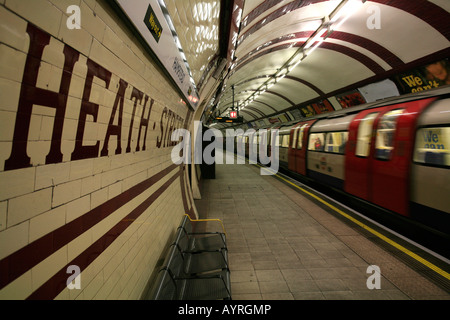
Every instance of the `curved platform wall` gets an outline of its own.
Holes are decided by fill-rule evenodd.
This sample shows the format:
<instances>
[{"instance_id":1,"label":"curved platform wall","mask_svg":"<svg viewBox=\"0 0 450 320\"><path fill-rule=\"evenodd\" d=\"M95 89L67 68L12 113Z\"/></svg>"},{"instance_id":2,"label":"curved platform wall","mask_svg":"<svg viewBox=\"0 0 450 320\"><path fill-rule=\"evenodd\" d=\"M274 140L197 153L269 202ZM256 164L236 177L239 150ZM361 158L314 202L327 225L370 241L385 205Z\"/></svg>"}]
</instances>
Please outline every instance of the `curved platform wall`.
<instances>
[{"instance_id":1,"label":"curved platform wall","mask_svg":"<svg viewBox=\"0 0 450 320\"><path fill-rule=\"evenodd\" d=\"M175 128L188 127L193 114L131 32L105 1L83 0L72 1L48 0L0 1L0 295L1 299L141 299L155 269L160 263L169 240L185 212L195 213L185 167L174 165L171 160L170 132ZM67 7L74 4L81 9L81 29L69 29ZM74 278L81 271L80 278Z\"/></svg>"}]
</instances>

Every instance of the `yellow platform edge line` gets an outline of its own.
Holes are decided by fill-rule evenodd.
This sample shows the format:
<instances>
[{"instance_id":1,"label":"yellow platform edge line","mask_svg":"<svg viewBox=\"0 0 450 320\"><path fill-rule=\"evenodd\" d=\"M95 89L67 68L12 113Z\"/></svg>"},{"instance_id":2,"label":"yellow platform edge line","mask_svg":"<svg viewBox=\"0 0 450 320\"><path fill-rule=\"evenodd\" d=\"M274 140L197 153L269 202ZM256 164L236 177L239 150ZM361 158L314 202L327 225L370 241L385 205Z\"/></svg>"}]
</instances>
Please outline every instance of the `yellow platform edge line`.
<instances>
[{"instance_id":1,"label":"yellow platform edge line","mask_svg":"<svg viewBox=\"0 0 450 320\"><path fill-rule=\"evenodd\" d=\"M286 182L315 199L354 223L363 228L384 241L392 246L396 248L427 267L431 269L448 280L450 280L450 274L409 250L392 240L373 229L368 226L362 222L352 217L321 198L308 191L277 174L275 176L282 180ZM269 171L265 168L259 165L256 165L263 169Z\"/></svg>"}]
</instances>

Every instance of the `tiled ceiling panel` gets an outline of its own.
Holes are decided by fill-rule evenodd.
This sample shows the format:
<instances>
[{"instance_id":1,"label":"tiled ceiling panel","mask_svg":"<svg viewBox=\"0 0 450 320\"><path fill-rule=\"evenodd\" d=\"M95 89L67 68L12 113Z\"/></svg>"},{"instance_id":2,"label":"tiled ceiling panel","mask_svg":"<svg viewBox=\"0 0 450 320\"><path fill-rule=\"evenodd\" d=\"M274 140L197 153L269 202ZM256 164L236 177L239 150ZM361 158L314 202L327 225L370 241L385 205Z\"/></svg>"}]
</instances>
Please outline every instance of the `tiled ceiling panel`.
<instances>
[{"instance_id":1,"label":"tiled ceiling panel","mask_svg":"<svg viewBox=\"0 0 450 320\"><path fill-rule=\"evenodd\" d=\"M164 0L185 54L192 73L193 79L197 85L208 64L218 52L219 42L220 0Z\"/></svg>"}]
</instances>

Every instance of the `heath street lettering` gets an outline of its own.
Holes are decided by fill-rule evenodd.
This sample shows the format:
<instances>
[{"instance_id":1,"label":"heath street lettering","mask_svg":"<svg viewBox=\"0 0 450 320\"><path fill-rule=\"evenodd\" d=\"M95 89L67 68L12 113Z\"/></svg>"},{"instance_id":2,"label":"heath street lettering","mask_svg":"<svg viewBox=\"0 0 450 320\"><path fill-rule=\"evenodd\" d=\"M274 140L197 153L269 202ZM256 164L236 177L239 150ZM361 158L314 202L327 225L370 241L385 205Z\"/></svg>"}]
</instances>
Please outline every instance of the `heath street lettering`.
<instances>
[{"instance_id":1,"label":"heath street lettering","mask_svg":"<svg viewBox=\"0 0 450 320\"><path fill-rule=\"evenodd\" d=\"M90 101L92 87L100 83L105 83L104 90L110 90L112 73L97 63L88 58L86 63L87 73L85 80L77 126L74 151L70 154L70 161L108 156L112 147L109 143L110 139L114 137L117 142L115 150L110 153L118 154L145 151L147 135L149 128L156 129L156 122L151 126L150 117L155 101L148 95L133 86L129 97L125 97L127 88L132 86L124 80L120 78L114 103L111 107L111 113L103 141L103 146L100 150L101 140L91 141L86 145L85 128L88 123L93 124L98 122L100 105ZM27 148L33 108L34 105L55 109L50 149L45 159L45 164L55 164L63 161L62 138L67 105L74 67L80 59L80 53L68 45L64 45L63 53L64 57L64 65L60 85L58 92L38 87L37 83L44 49L50 44L51 36L35 26L29 23L26 31L30 38L30 43L23 76L14 130L12 148L10 156L5 162L5 171L30 167L32 163L30 157L27 153ZM166 107L162 113L160 123L160 134L157 138L156 148L162 148L174 145L170 140L171 133L185 125L183 118ZM124 102L126 98L134 102L128 132L124 127ZM122 145L122 133L128 133L125 149ZM135 126L138 131L133 133Z\"/></svg>"}]
</instances>

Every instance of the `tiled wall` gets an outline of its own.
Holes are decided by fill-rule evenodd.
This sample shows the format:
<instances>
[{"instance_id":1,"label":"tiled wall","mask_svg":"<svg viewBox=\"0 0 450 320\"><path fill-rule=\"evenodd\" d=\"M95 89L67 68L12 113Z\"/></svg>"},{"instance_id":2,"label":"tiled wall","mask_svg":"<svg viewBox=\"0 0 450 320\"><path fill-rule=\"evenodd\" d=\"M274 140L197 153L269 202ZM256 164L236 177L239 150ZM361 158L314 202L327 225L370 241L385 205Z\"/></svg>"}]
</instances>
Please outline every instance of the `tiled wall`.
<instances>
[{"instance_id":1,"label":"tiled wall","mask_svg":"<svg viewBox=\"0 0 450 320\"><path fill-rule=\"evenodd\" d=\"M188 181L184 167L174 165L171 160L170 131L178 127L188 127L192 113L143 48L105 0L0 0L0 299L139 299L164 252L168 241L185 212L193 212L193 202L187 185ZM81 29L69 29L67 7L77 5L81 10ZM80 286L71 290L65 286L73 274L66 269L73 265L81 269Z\"/></svg>"}]
</instances>

